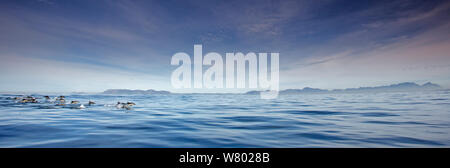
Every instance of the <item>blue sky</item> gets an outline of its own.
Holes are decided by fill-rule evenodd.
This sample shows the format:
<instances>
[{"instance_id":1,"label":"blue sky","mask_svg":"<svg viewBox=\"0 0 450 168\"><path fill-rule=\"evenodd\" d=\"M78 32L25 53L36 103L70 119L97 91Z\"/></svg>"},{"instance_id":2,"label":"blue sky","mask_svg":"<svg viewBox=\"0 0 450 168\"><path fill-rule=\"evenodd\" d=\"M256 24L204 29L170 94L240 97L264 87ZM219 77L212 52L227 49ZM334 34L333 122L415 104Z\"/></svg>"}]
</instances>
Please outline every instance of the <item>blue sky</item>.
<instances>
[{"instance_id":1,"label":"blue sky","mask_svg":"<svg viewBox=\"0 0 450 168\"><path fill-rule=\"evenodd\" d=\"M391 1L351 1L347 0L299 1L213 1L209 0L197 1L148 1L80 0L74 1L54 0L2 1L0 16L0 91L41 91L45 92L76 91L96 92L111 88L174 90L170 84L170 75L176 67L170 65L171 56L178 52L187 52L192 56L193 44L203 44L203 52L218 52L224 56L226 52L280 52L280 89L311 87L330 89L382 85L407 81L422 83L430 81L450 88L450 3L446 1L413 1L409 0Z\"/></svg>"}]
</instances>

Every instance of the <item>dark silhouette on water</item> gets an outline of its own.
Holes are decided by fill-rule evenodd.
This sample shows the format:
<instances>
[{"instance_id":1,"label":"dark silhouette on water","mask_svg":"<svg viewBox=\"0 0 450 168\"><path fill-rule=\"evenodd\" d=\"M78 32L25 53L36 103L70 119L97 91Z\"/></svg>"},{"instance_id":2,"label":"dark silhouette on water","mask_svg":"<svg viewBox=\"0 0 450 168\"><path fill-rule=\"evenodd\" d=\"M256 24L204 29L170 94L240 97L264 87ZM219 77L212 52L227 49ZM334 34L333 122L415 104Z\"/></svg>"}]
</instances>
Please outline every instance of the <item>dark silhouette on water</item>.
<instances>
[{"instance_id":1,"label":"dark silhouette on water","mask_svg":"<svg viewBox=\"0 0 450 168\"><path fill-rule=\"evenodd\" d=\"M121 89L109 89L105 91L104 90L103 94L170 94L170 92L166 91L157 91L152 89L146 90L137 90Z\"/></svg>"}]
</instances>

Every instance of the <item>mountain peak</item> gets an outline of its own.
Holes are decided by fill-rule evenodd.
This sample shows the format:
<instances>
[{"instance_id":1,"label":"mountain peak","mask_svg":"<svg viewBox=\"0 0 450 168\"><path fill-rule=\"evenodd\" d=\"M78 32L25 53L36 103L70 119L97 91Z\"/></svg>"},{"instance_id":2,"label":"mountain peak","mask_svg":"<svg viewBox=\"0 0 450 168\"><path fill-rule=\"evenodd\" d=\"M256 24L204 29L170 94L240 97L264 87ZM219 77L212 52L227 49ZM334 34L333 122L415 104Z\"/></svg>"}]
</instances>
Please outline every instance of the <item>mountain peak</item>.
<instances>
[{"instance_id":1,"label":"mountain peak","mask_svg":"<svg viewBox=\"0 0 450 168\"><path fill-rule=\"evenodd\" d=\"M442 89L442 87L436 84L429 82L426 83L422 85L417 84L413 82L403 82L401 83L393 84L389 85L372 87L365 87L353 88L341 89L327 90L315 88L307 87L302 88L304 89L290 89L282 90L281 89L280 94L291 94L312 93L337 93L358 92L386 92L407 91L416 91L431 90L435 90ZM245 94L257 94L261 91L250 91Z\"/></svg>"},{"instance_id":2,"label":"mountain peak","mask_svg":"<svg viewBox=\"0 0 450 168\"><path fill-rule=\"evenodd\" d=\"M426 82L428 83L423 84L422 87L433 88L441 88L441 86L430 82Z\"/></svg>"}]
</instances>

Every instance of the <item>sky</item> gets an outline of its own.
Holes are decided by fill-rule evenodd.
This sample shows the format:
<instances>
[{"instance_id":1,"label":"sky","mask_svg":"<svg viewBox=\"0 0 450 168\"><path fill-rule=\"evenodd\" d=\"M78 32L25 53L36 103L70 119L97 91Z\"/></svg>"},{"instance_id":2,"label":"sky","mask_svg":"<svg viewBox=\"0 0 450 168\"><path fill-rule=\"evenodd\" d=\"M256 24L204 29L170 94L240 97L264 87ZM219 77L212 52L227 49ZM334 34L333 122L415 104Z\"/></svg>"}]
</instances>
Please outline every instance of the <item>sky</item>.
<instances>
[{"instance_id":1,"label":"sky","mask_svg":"<svg viewBox=\"0 0 450 168\"><path fill-rule=\"evenodd\" d=\"M367 86L376 86L404 82L415 82L421 84L429 81L450 89L450 1L383 0L367 1L336 0L306 1L300 0L288 1L256 0L252 1L232 0L221 1L207 0L186 1L164 0L158 1L144 0L140 1L102 0L16 0L2 2L0 8L0 91L7 92L31 91L38 92L98 92L108 89L146 89L167 90L175 92L205 92L205 90L177 90L172 87L170 81L171 73L178 67L170 65L172 55L178 52L186 52L193 58L193 45L203 44L203 53L216 52L224 56L228 52L280 53L280 89L311 87L326 89L336 89Z\"/></svg>"}]
</instances>

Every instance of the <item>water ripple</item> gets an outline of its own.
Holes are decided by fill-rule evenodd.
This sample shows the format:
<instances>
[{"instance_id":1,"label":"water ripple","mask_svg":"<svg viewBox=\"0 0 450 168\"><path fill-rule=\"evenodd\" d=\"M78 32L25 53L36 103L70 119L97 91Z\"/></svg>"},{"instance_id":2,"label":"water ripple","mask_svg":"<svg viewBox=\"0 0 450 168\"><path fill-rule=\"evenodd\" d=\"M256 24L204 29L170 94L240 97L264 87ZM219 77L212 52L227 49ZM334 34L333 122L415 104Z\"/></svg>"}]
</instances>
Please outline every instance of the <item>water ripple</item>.
<instances>
[{"instance_id":1,"label":"water ripple","mask_svg":"<svg viewBox=\"0 0 450 168\"><path fill-rule=\"evenodd\" d=\"M148 95L115 96L111 95L65 95L68 100L77 100L83 103L93 100L98 104L81 109L74 109L47 103L18 103L8 98L21 95L8 94L0 95L0 147L428 147L441 146L450 147L450 102L450 92L431 92L427 93L335 94L280 95L277 100L263 100L256 96L235 94L231 95L198 94ZM131 110L117 109L114 104L118 102L134 101L137 105ZM43 96L35 93L36 97ZM49 95L54 97L59 95Z\"/></svg>"}]
</instances>

